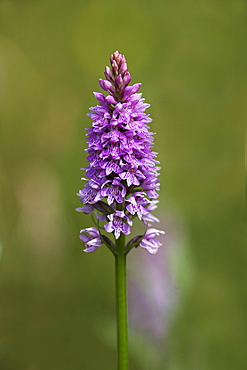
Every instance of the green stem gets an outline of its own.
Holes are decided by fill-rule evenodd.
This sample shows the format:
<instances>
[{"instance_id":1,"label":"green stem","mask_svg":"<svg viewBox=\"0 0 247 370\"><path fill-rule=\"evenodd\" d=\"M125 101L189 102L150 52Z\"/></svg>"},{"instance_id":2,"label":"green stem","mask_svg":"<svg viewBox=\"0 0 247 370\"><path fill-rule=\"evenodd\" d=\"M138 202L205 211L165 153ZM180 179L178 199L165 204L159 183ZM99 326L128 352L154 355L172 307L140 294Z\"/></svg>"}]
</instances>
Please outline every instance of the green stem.
<instances>
[{"instance_id":1,"label":"green stem","mask_svg":"<svg viewBox=\"0 0 247 370\"><path fill-rule=\"evenodd\" d=\"M118 357L118 370L128 370L128 335L127 300L126 277L126 265L125 242L125 236L122 232L118 240L116 240L116 248L118 253L115 257L116 289L116 305L117 327L117 335Z\"/></svg>"}]
</instances>

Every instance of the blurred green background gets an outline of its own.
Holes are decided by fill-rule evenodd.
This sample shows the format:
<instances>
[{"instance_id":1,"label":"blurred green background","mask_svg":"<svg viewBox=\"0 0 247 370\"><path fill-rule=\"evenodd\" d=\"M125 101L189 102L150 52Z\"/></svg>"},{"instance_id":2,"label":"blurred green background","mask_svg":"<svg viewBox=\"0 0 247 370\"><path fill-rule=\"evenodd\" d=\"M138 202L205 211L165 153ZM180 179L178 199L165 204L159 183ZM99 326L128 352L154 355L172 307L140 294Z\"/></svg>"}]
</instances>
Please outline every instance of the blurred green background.
<instances>
[{"instance_id":1,"label":"blurred green background","mask_svg":"<svg viewBox=\"0 0 247 370\"><path fill-rule=\"evenodd\" d=\"M78 232L81 228L91 226L91 219L74 211L80 204L76 194L82 186L80 168L85 166L85 127L89 126L88 107L97 104L91 91L100 91L98 84L110 54L117 50L126 55L133 82L143 82L141 92L151 106L149 112L153 119L151 130L156 132L155 147L162 165L159 215L166 232L163 249L168 251L166 264L177 296L172 315L166 325L166 336L157 346L151 341L131 339L130 370L219 370L246 369L246 324L243 298L246 288L245 266L247 250L243 248L243 209L244 163L242 131L246 93L246 2L242 0L133 0L117 1L57 0L0 0L0 234L0 370L108 370L116 368L114 313L114 260L105 247L90 255L83 254ZM132 251L129 257L129 266L135 257L147 251Z\"/></svg>"}]
</instances>

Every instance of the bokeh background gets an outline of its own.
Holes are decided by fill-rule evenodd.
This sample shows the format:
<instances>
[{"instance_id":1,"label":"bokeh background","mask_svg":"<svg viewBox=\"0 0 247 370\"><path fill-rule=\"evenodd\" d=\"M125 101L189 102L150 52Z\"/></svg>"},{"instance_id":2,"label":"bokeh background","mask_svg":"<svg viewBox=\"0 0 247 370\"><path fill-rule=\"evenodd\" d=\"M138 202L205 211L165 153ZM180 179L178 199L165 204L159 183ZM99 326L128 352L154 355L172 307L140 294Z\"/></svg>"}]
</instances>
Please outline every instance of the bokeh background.
<instances>
[{"instance_id":1,"label":"bokeh background","mask_svg":"<svg viewBox=\"0 0 247 370\"><path fill-rule=\"evenodd\" d=\"M159 216L162 223L157 227L166 229L163 248L155 257L142 250L135 250L129 255L130 327L130 370L227 370L247 368L245 334L247 330L244 311L246 251L243 247L243 205L244 171L243 139L244 103L246 96L246 2L242 0L127 0L120 2L109 0L41 0L0 0L0 218L0 370L108 370L116 368L114 307L114 261L108 250L102 248L93 254L85 255L77 235L80 229L91 225L90 218L74 211L80 204L76 194L82 186L80 168L85 166L85 127L89 126L88 107L97 104L91 91L99 91L98 78L102 78L110 54L117 50L126 55L134 82L142 82L142 94L151 105L149 112L153 119L151 129L156 132L155 147L162 165Z\"/></svg>"}]
</instances>

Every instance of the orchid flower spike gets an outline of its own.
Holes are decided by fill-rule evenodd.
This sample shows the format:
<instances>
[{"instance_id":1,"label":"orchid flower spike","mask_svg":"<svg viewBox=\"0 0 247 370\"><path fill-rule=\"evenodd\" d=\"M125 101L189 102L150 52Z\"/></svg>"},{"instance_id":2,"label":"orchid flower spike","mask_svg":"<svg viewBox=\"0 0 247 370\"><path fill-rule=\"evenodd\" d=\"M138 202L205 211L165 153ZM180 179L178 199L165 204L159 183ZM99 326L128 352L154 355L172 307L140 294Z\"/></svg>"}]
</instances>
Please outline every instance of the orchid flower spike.
<instances>
[{"instance_id":1,"label":"orchid flower spike","mask_svg":"<svg viewBox=\"0 0 247 370\"><path fill-rule=\"evenodd\" d=\"M152 150L153 142L153 134L149 130L148 124L153 120L144 112L149 106L138 92L141 86L141 82L130 86L131 76L124 56L117 51L110 58L110 67L106 67L104 73L106 79L100 79L99 83L102 89L107 92L107 96L101 93L94 93L99 105L90 108L89 116L92 120L92 126L87 129L87 138L88 146L86 150L88 154L86 172L85 186L78 194L83 206L76 209L80 212L94 213L97 220L95 227L83 229L80 238L85 242L85 251L90 252L95 250L103 243L114 252L115 244L100 230L99 222L103 222L102 231L108 233L112 233L116 241L122 233L127 235L131 233L132 220L137 216L145 226L144 234L131 239L126 246L126 254L133 247L140 246L147 249L151 254L156 253L162 243L155 238L164 232L153 228L151 223L160 221L150 213L157 207L159 184L158 176L159 162L155 159L157 154Z\"/></svg>"}]
</instances>

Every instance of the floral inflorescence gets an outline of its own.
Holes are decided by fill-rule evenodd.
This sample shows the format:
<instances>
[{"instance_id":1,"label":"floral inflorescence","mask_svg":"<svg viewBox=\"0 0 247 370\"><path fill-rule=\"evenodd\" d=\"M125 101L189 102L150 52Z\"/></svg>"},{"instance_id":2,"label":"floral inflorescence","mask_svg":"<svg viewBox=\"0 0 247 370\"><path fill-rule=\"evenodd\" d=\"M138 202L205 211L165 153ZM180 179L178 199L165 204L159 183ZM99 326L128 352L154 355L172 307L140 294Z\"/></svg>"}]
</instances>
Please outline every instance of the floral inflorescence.
<instances>
[{"instance_id":1,"label":"floral inflorescence","mask_svg":"<svg viewBox=\"0 0 247 370\"><path fill-rule=\"evenodd\" d=\"M133 219L137 216L145 226L145 231L143 235L133 238L133 243L129 242L126 248L127 252L134 246L140 246L145 248L151 253L156 253L161 244L155 237L164 232L150 227L152 222L160 221L150 213L157 208L159 186L157 160L155 160L156 154L152 149L153 141L153 133L149 132L149 123L153 120L144 112L149 106L138 92L141 87L140 83L129 86L131 78L124 55L116 51L110 58L111 67L106 67L104 72L106 80L99 79L100 86L109 94L93 93L100 104L89 109L93 112L88 114L92 120L92 126L87 131L88 148L86 148L88 165L84 170L86 171L85 186L78 194L83 205L76 210L88 214L94 212L97 222L97 226L81 230L80 237L84 242L86 252L92 252L104 243L114 252L114 245L107 237L100 233L99 223L103 221L105 232L113 233L116 239L120 238L121 233L130 234Z\"/></svg>"}]
</instances>

